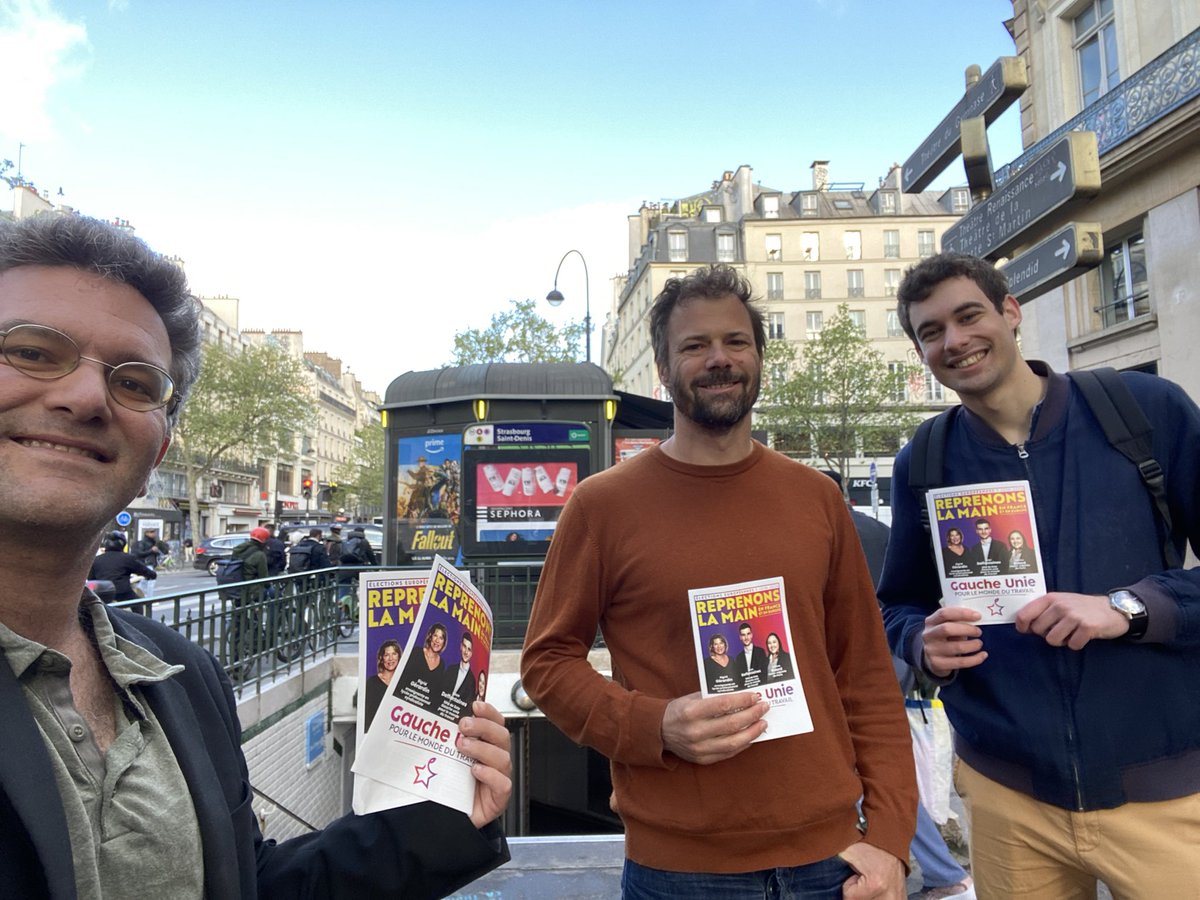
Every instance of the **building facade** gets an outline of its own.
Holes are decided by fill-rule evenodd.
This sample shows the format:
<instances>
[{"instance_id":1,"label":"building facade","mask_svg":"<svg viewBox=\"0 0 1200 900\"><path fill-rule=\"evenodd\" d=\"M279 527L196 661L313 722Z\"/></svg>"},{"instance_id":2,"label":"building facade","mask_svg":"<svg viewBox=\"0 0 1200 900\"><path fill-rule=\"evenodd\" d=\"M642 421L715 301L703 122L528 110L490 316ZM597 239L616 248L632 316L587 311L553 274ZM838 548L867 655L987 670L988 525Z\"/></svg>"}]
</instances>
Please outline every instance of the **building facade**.
<instances>
[{"instance_id":1,"label":"building facade","mask_svg":"<svg viewBox=\"0 0 1200 900\"><path fill-rule=\"evenodd\" d=\"M970 194L966 186L907 195L899 189L897 167L872 190L859 183L830 183L826 161L815 161L809 189L783 191L756 184L749 165L723 174L708 191L666 203L644 204L629 220L630 268L627 277L618 280L618 292L602 333L603 363L621 390L669 400L655 370L649 335L649 309L668 278L681 277L703 264L730 264L747 276L766 316L769 340L790 341L802 358L806 342L815 338L843 304L887 362L896 367L920 364L897 319L895 295L905 268L938 251L943 232L971 207ZM912 377L898 389L897 400L923 413L943 408L955 398L927 374ZM864 474L874 460L883 477L890 475L891 454L859 459L853 465Z\"/></svg>"},{"instance_id":2,"label":"building facade","mask_svg":"<svg viewBox=\"0 0 1200 900\"><path fill-rule=\"evenodd\" d=\"M1014 17L1009 24L1018 53L1026 59L1031 85L1020 101L1025 154L995 174L1001 184L1067 130L1096 131L1101 170L1100 193L1071 213L1074 220L1100 224L1105 252L1100 266L1027 304L1022 334L1027 356L1045 359L1059 370L1105 366L1154 372L1183 385L1193 397L1200 397L1200 108L1200 2L1169 3L1158 0L1013 0Z\"/></svg>"}]
</instances>

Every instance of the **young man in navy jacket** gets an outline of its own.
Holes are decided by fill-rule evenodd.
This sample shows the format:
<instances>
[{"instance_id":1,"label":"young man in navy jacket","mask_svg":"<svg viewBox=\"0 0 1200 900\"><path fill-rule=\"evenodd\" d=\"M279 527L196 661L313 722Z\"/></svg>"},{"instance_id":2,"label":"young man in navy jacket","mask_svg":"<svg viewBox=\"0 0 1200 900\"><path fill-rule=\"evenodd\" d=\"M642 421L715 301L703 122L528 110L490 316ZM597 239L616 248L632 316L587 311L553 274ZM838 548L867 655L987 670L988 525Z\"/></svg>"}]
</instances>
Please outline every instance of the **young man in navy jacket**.
<instances>
[{"instance_id":1,"label":"young man in navy jacket","mask_svg":"<svg viewBox=\"0 0 1200 900\"><path fill-rule=\"evenodd\" d=\"M1167 567L1163 550L1164 526L1136 467L1111 445L1074 383L1041 363L1023 360L1015 336L1023 315L1002 274L984 260L943 253L910 268L898 292L900 321L937 380L960 395L945 441L944 485L1028 480L1049 592L1025 605L1012 623L980 627L980 613L961 607L941 607L937 560L919 514L924 500L908 486L911 446L900 450L893 475L893 532L879 592L892 651L940 681L959 756L958 786L972 813L972 864L979 897L1092 898L1099 877L1119 896L1200 896L1200 690L1200 571ZM1200 411L1179 387L1156 376L1126 372L1121 376L1153 427L1153 456L1163 467L1173 527L1169 539L1182 559L1186 543L1200 547Z\"/></svg>"}]
</instances>

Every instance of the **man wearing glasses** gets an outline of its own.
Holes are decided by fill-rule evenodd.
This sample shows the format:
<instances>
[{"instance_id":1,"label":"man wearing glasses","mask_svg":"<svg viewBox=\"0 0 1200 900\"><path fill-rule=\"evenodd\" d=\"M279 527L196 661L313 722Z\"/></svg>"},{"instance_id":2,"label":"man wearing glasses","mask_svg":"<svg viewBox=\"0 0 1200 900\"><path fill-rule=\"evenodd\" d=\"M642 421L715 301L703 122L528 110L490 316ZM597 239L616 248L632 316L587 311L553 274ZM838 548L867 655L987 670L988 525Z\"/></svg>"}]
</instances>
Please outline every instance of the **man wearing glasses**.
<instances>
[{"instance_id":1,"label":"man wearing glasses","mask_svg":"<svg viewBox=\"0 0 1200 900\"><path fill-rule=\"evenodd\" d=\"M152 254L139 240L101 223L72 216L47 215L0 226L0 723L0 896L170 896L174 897L331 896L357 892L439 897L505 860L507 852L495 821L510 796L508 734L498 712L480 702L462 722L462 751L476 759L477 797L471 817L428 802L363 817L348 816L315 833L280 845L262 839L254 816L236 709L228 680L212 656L160 623L103 605L81 587L104 527L145 485L169 446L171 428L199 368L199 310L180 269Z\"/></svg>"}]
</instances>

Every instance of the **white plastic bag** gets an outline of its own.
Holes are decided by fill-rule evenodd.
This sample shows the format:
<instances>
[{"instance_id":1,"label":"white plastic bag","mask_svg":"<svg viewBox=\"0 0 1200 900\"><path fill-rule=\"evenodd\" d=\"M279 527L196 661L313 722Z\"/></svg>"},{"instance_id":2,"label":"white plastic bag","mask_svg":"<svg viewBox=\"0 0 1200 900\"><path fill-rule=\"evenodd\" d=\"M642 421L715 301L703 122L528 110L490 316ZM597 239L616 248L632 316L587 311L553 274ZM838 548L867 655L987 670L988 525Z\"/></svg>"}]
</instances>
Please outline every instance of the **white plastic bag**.
<instances>
[{"instance_id":1,"label":"white plastic bag","mask_svg":"<svg viewBox=\"0 0 1200 900\"><path fill-rule=\"evenodd\" d=\"M910 728L921 802L937 824L944 824L950 816L950 791L952 783L952 764L953 752L950 726L942 703L939 699L927 700L907 698L905 702Z\"/></svg>"}]
</instances>

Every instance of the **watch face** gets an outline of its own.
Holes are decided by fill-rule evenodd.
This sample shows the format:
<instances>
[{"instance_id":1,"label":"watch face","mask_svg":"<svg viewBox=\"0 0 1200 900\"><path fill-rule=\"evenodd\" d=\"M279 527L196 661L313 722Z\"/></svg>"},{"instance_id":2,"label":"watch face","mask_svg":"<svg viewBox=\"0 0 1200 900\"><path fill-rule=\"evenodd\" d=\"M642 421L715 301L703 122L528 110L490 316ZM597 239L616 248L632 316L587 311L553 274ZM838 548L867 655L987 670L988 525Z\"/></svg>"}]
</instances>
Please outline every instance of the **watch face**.
<instances>
[{"instance_id":1,"label":"watch face","mask_svg":"<svg viewBox=\"0 0 1200 900\"><path fill-rule=\"evenodd\" d=\"M1127 591L1118 591L1110 595L1110 602L1113 608L1130 618L1145 612L1145 605L1131 593Z\"/></svg>"}]
</instances>

